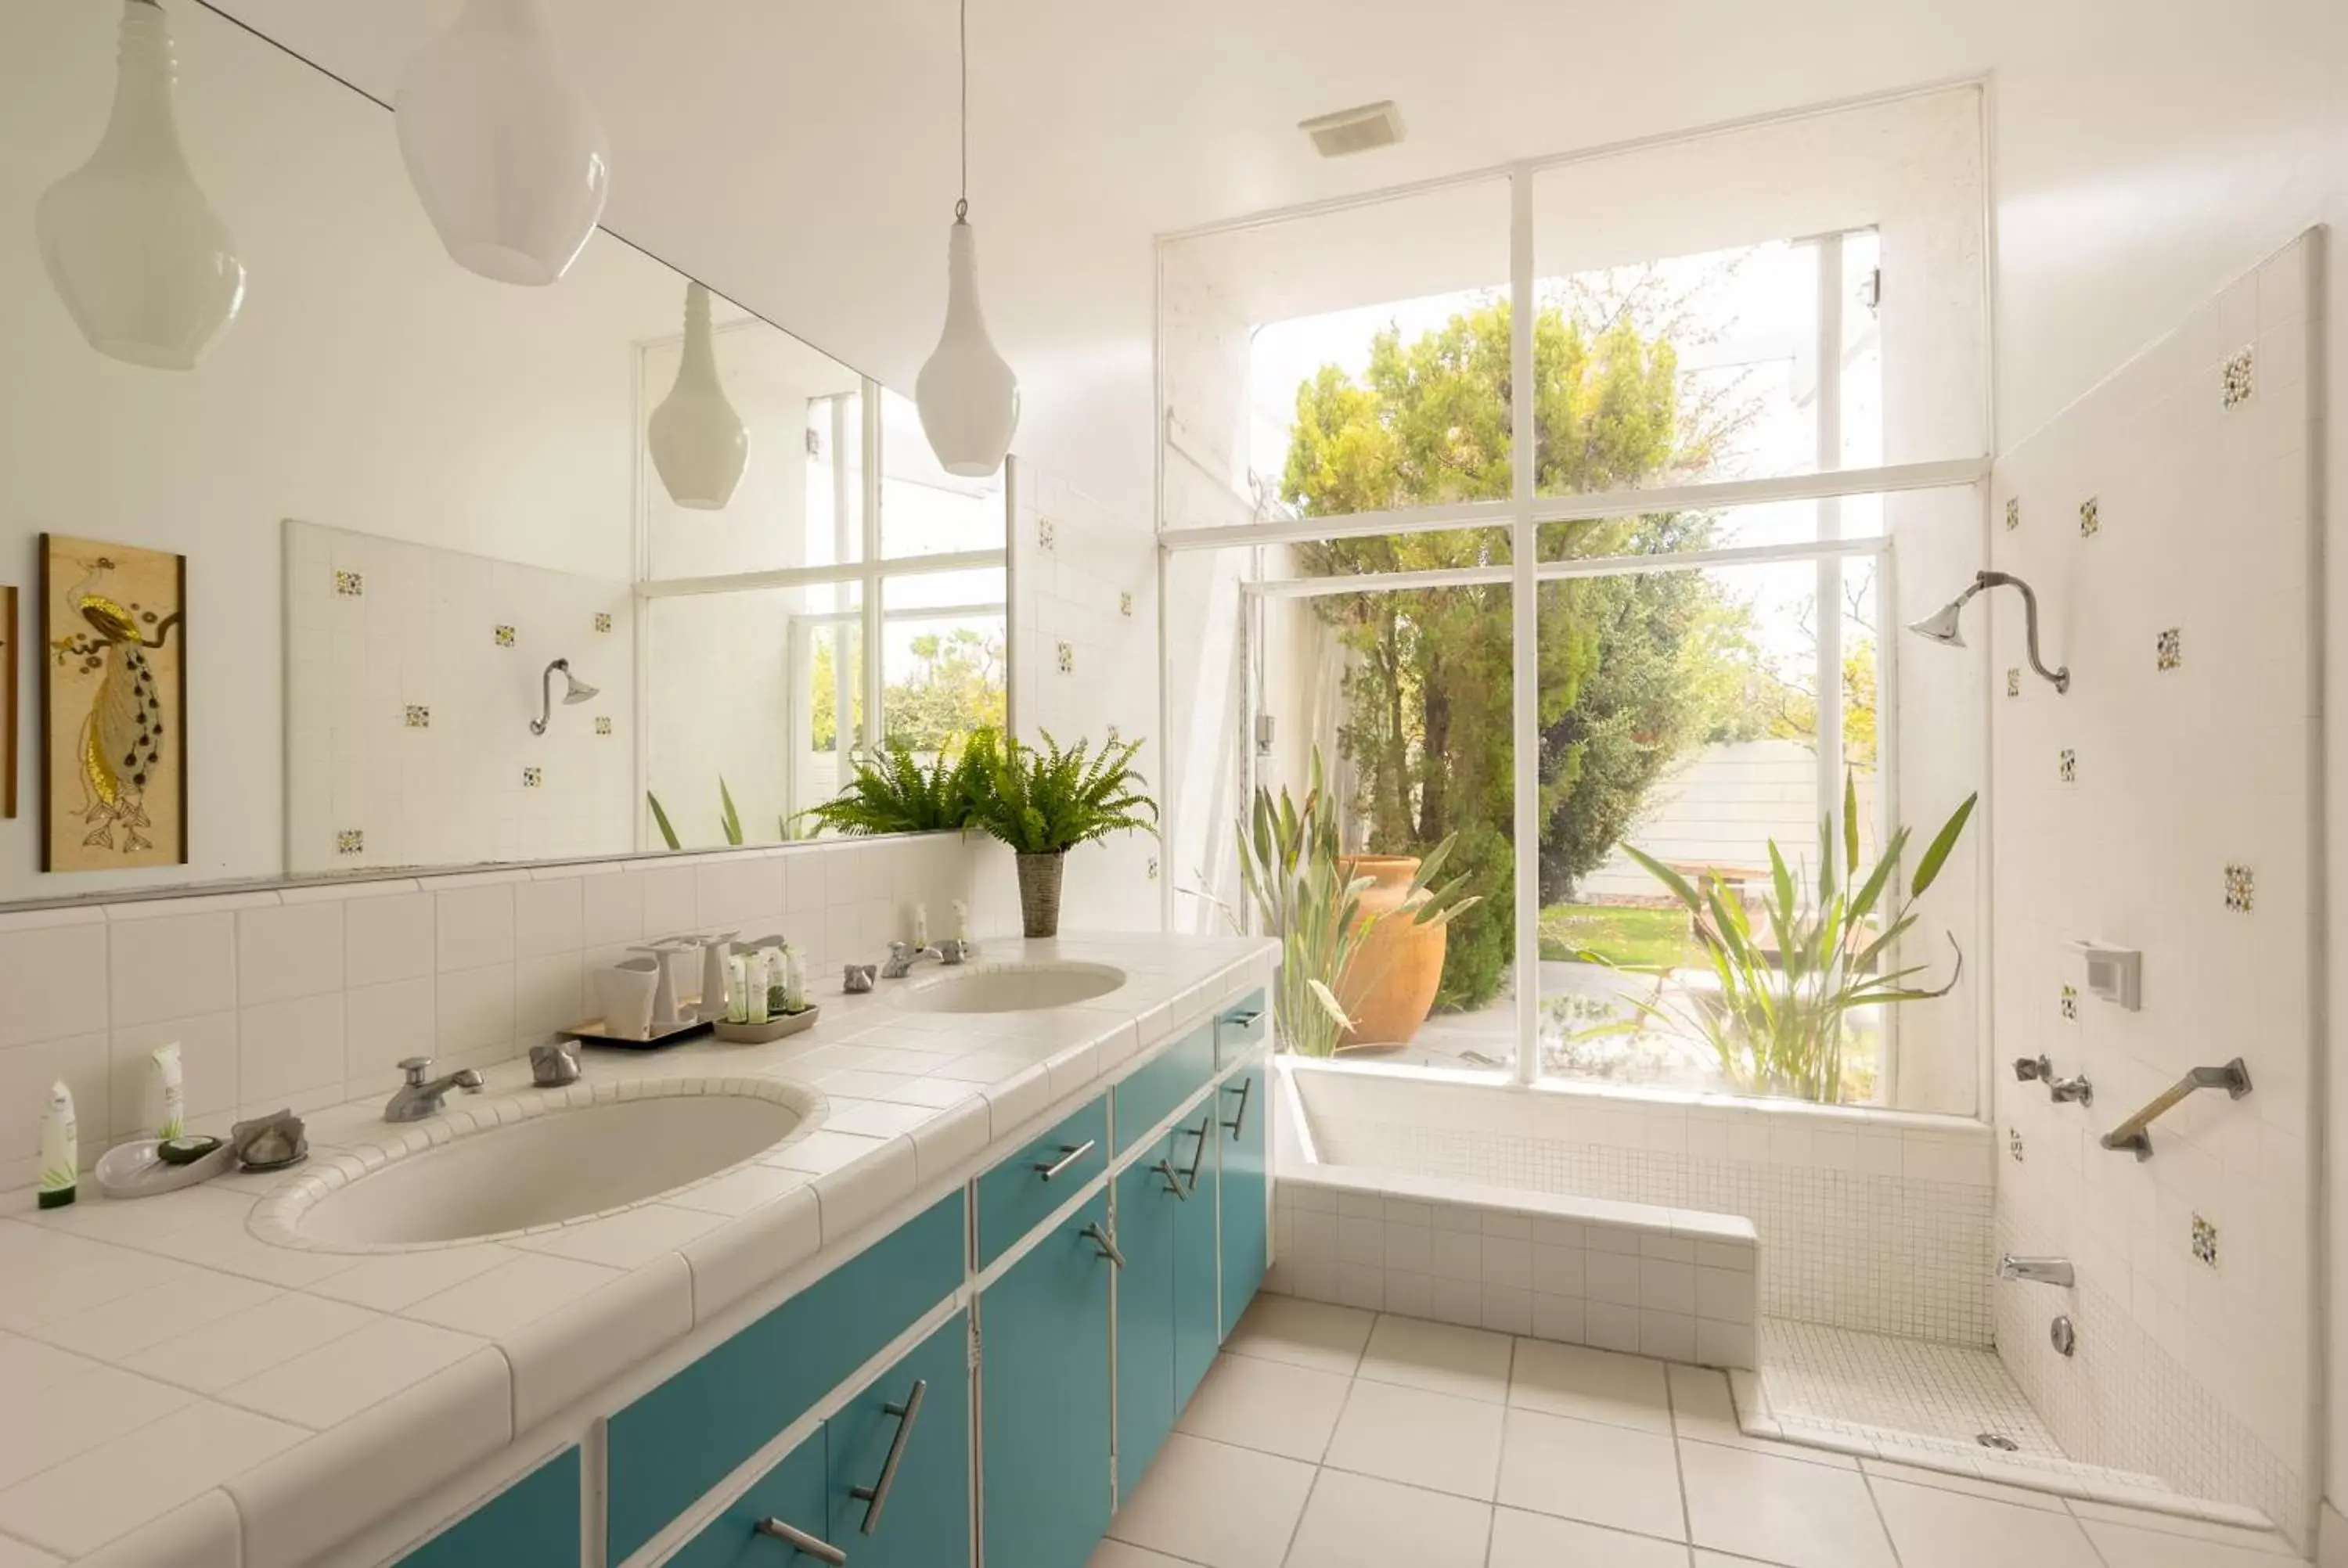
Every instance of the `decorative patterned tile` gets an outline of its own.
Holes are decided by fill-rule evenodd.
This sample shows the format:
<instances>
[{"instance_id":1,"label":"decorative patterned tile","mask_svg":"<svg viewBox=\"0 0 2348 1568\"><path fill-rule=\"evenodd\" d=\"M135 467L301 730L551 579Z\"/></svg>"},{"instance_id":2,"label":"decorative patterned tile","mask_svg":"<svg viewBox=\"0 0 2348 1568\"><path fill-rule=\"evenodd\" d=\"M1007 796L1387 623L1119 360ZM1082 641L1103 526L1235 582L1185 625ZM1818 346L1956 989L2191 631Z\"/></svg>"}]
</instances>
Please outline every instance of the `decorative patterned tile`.
<instances>
[{"instance_id":1,"label":"decorative patterned tile","mask_svg":"<svg viewBox=\"0 0 2348 1568\"><path fill-rule=\"evenodd\" d=\"M2006 695L2010 698L2017 698L2023 693L2022 672L2019 667L2009 667L2006 671L2005 682Z\"/></svg>"},{"instance_id":2,"label":"decorative patterned tile","mask_svg":"<svg viewBox=\"0 0 2348 1568\"><path fill-rule=\"evenodd\" d=\"M1147 874L1148 880L1155 882L1160 876L1160 864L1159 856L1153 856L1148 858Z\"/></svg>"},{"instance_id":3,"label":"decorative patterned tile","mask_svg":"<svg viewBox=\"0 0 2348 1568\"><path fill-rule=\"evenodd\" d=\"M1075 651L1072 645L1066 641L1059 641L1056 646L1056 662L1058 671L1065 674L1073 674L1075 670Z\"/></svg>"},{"instance_id":4,"label":"decorative patterned tile","mask_svg":"<svg viewBox=\"0 0 2348 1568\"><path fill-rule=\"evenodd\" d=\"M2229 864L2224 868L2225 905L2229 910L2242 913L2253 912L2255 898L2255 882L2253 869L2245 864Z\"/></svg>"},{"instance_id":5,"label":"decorative patterned tile","mask_svg":"<svg viewBox=\"0 0 2348 1568\"><path fill-rule=\"evenodd\" d=\"M2019 497L2010 496L2006 500L2004 507L2004 524L2008 530L2017 529L2020 525L2021 518Z\"/></svg>"},{"instance_id":6,"label":"decorative patterned tile","mask_svg":"<svg viewBox=\"0 0 2348 1568\"><path fill-rule=\"evenodd\" d=\"M510 649L516 646L516 630L513 626L506 624L499 624L494 627L494 639L497 646Z\"/></svg>"},{"instance_id":7,"label":"decorative patterned tile","mask_svg":"<svg viewBox=\"0 0 2348 1568\"><path fill-rule=\"evenodd\" d=\"M362 829L345 829L336 834L336 851L338 855L350 856L363 854L365 850L365 835Z\"/></svg>"},{"instance_id":8,"label":"decorative patterned tile","mask_svg":"<svg viewBox=\"0 0 2348 1568\"><path fill-rule=\"evenodd\" d=\"M611 736L613 733L613 721L609 716L598 715L594 721L594 733L599 736Z\"/></svg>"},{"instance_id":9,"label":"decorative patterned tile","mask_svg":"<svg viewBox=\"0 0 2348 1568\"><path fill-rule=\"evenodd\" d=\"M2076 1022L2079 1017L2078 994L2075 988L2065 982L2060 988L2059 1001L2060 1017L2066 1022Z\"/></svg>"},{"instance_id":10,"label":"decorative patterned tile","mask_svg":"<svg viewBox=\"0 0 2348 1568\"><path fill-rule=\"evenodd\" d=\"M2099 503L2097 497L2090 497L2079 505L2079 531L2082 538L2091 538L2098 532L2100 528Z\"/></svg>"},{"instance_id":11,"label":"decorative patterned tile","mask_svg":"<svg viewBox=\"0 0 2348 1568\"><path fill-rule=\"evenodd\" d=\"M355 598L363 597L365 589L365 575L357 571L336 569L334 573L335 592L339 596Z\"/></svg>"},{"instance_id":12,"label":"decorative patterned tile","mask_svg":"<svg viewBox=\"0 0 2348 1568\"><path fill-rule=\"evenodd\" d=\"M1054 519L1046 516L1039 516L1037 522L1037 540L1039 548L1045 550L1052 550L1056 548L1056 527Z\"/></svg>"},{"instance_id":13,"label":"decorative patterned tile","mask_svg":"<svg viewBox=\"0 0 2348 1568\"><path fill-rule=\"evenodd\" d=\"M427 704L406 704L404 712L404 726L410 729L427 729L430 727L430 710Z\"/></svg>"},{"instance_id":14,"label":"decorative patterned tile","mask_svg":"<svg viewBox=\"0 0 2348 1568\"><path fill-rule=\"evenodd\" d=\"M2024 1163L2024 1141L2018 1128L2009 1127L2007 1136L2007 1145L2009 1155L2013 1162L2018 1163Z\"/></svg>"},{"instance_id":15,"label":"decorative patterned tile","mask_svg":"<svg viewBox=\"0 0 2348 1568\"><path fill-rule=\"evenodd\" d=\"M526 788L535 788L541 787L544 782L543 768L536 766L526 766L522 773L522 786Z\"/></svg>"},{"instance_id":16,"label":"decorative patterned tile","mask_svg":"<svg viewBox=\"0 0 2348 1568\"><path fill-rule=\"evenodd\" d=\"M2218 1226L2196 1212L2191 1217L2191 1247L2194 1257L2202 1264L2213 1269L2218 1266Z\"/></svg>"},{"instance_id":17,"label":"decorative patterned tile","mask_svg":"<svg viewBox=\"0 0 2348 1568\"><path fill-rule=\"evenodd\" d=\"M2255 352L2253 347L2246 347L2225 362L2221 373L2221 407L2231 409L2252 399L2255 390Z\"/></svg>"},{"instance_id":18,"label":"decorative patterned tile","mask_svg":"<svg viewBox=\"0 0 2348 1568\"><path fill-rule=\"evenodd\" d=\"M2170 628L2158 632L2157 640L2157 670L2163 671L2174 671L2181 666L2181 628Z\"/></svg>"},{"instance_id":19,"label":"decorative patterned tile","mask_svg":"<svg viewBox=\"0 0 2348 1568\"><path fill-rule=\"evenodd\" d=\"M1128 618L1132 617L1135 611L1135 600L1133 593L1129 591L1121 591L1119 595L1119 610L1122 616Z\"/></svg>"},{"instance_id":20,"label":"decorative patterned tile","mask_svg":"<svg viewBox=\"0 0 2348 1568\"><path fill-rule=\"evenodd\" d=\"M2075 749L2064 748L2058 752L2058 779L2060 783L2068 784L2076 783L2076 758Z\"/></svg>"},{"instance_id":21,"label":"decorative patterned tile","mask_svg":"<svg viewBox=\"0 0 2348 1568\"><path fill-rule=\"evenodd\" d=\"M610 633L613 628L613 618L610 612L596 612L593 617L593 630L598 633Z\"/></svg>"}]
</instances>

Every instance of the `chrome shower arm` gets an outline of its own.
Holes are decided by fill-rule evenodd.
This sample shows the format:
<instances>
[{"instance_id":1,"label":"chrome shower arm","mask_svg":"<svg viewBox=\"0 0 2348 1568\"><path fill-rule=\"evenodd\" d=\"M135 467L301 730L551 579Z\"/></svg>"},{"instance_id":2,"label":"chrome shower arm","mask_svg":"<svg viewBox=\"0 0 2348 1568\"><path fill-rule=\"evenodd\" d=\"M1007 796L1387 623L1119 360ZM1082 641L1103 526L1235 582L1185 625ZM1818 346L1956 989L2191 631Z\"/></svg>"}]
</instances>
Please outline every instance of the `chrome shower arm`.
<instances>
[{"instance_id":1,"label":"chrome shower arm","mask_svg":"<svg viewBox=\"0 0 2348 1568\"><path fill-rule=\"evenodd\" d=\"M2044 661L2040 652L2038 635L2038 607L2034 592L2028 583L2020 578L2004 572L1984 569L1977 573L1975 583L1956 601L1961 604L1983 589L1998 586L2013 586L2020 591L2024 600L2027 657L2034 670L2054 685L2058 693L2067 692L2071 674L2066 666L2050 670Z\"/></svg>"},{"instance_id":2,"label":"chrome shower arm","mask_svg":"<svg viewBox=\"0 0 2348 1568\"><path fill-rule=\"evenodd\" d=\"M556 671L568 671L567 660L558 659L550 662L542 673L541 685L541 715L530 723L530 728L532 734L542 735L546 733L551 722L551 682Z\"/></svg>"}]
</instances>

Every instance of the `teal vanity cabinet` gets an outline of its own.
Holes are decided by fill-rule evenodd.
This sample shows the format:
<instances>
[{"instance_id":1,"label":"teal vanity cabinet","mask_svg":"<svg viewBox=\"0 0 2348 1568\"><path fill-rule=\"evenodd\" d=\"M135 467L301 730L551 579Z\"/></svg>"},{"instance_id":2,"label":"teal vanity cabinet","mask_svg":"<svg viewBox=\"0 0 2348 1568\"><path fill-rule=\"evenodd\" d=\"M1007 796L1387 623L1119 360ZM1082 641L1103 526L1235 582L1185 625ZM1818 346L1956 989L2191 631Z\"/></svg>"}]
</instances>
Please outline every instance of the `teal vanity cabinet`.
<instances>
[{"instance_id":1,"label":"teal vanity cabinet","mask_svg":"<svg viewBox=\"0 0 2348 1568\"><path fill-rule=\"evenodd\" d=\"M581 1560L581 1453L575 1445L566 1449L400 1561L401 1568L576 1568Z\"/></svg>"},{"instance_id":2,"label":"teal vanity cabinet","mask_svg":"<svg viewBox=\"0 0 2348 1568\"><path fill-rule=\"evenodd\" d=\"M667 1560L671 1568L793 1568L841 1559L861 1568L957 1568L970 1562L970 1392L967 1316L958 1312L777 1463Z\"/></svg>"},{"instance_id":3,"label":"teal vanity cabinet","mask_svg":"<svg viewBox=\"0 0 2348 1568\"><path fill-rule=\"evenodd\" d=\"M1126 1261L1116 1279L1116 1446L1120 1498L1137 1482L1173 1426L1179 1409L1176 1372L1177 1224L1197 1202L1179 1152L1187 1142L1180 1129L1163 1137L1118 1176L1116 1185L1116 1243Z\"/></svg>"},{"instance_id":4,"label":"teal vanity cabinet","mask_svg":"<svg viewBox=\"0 0 2348 1568\"><path fill-rule=\"evenodd\" d=\"M1173 1335L1176 1412L1187 1405L1219 1351L1218 1213L1221 1183L1216 1147L1215 1097L1210 1095L1175 1132L1172 1143L1190 1160L1188 1177L1191 1200L1177 1208L1173 1222Z\"/></svg>"},{"instance_id":5,"label":"teal vanity cabinet","mask_svg":"<svg viewBox=\"0 0 2348 1568\"><path fill-rule=\"evenodd\" d=\"M1267 1262L1269 1078L1266 1060L1260 1054L1218 1090L1220 1168L1220 1335L1227 1338L1262 1282ZM1260 991L1219 1019L1219 1060L1226 1063L1242 1059L1262 1039L1263 996Z\"/></svg>"},{"instance_id":6,"label":"teal vanity cabinet","mask_svg":"<svg viewBox=\"0 0 2348 1568\"><path fill-rule=\"evenodd\" d=\"M994 1568L1083 1568L1105 1532L1111 1514L1110 1276L1119 1253L1108 1232L1108 1195L1106 1188L1055 1226L979 1297L983 1558Z\"/></svg>"}]
</instances>

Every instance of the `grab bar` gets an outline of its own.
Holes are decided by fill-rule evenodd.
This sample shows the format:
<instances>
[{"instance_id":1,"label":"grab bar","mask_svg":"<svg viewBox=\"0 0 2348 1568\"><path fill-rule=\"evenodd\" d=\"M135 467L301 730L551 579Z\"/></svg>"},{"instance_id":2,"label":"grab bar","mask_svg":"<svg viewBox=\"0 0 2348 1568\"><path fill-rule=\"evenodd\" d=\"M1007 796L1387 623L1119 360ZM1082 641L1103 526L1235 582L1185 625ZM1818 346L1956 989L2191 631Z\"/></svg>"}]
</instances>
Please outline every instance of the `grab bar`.
<instances>
[{"instance_id":1,"label":"grab bar","mask_svg":"<svg viewBox=\"0 0 2348 1568\"><path fill-rule=\"evenodd\" d=\"M2139 1162L2150 1159L2153 1152L2147 1129L2150 1123L2193 1092L2200 1089L2225 1088L2236 1101L2250 1093L2251 1085L2245 1062L2239 1056L2223 1066L2196 1067L2168 1090L2099 1141L2106 1150L2133 1152Z\"/></svg>"}]
</instances>

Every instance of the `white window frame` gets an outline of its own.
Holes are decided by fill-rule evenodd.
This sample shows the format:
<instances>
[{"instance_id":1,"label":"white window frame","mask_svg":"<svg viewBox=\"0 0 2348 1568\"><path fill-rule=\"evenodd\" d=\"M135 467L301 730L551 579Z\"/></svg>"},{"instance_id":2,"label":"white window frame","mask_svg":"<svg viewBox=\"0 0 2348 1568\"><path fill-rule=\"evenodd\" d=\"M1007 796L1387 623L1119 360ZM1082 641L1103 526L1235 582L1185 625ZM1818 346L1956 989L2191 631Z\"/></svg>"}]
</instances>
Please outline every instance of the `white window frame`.
<instances>
[{"instance_id":1,"label":"white window frame","mask_svg":"<svg viewBox=\"0 0 2348 1568\"><path fill-rule=\"evenodd\" d=\"M1896 600L1890 538L1840 539L1838 507L1824 505L1818 538L1796 544L1550 562L1537 560L1537 528L1546 521L1617 517L1985 486L1993 466L1991 455L1844 469L1840 460L1841 282L1838 234L1817 242L1833 245L1838 264L1819 267L1820 408L1818 471L1809 474L1554 496L1536 493L1537 436L1532 398L1516 398L1512 409L1510 498L1237 525L1170 528L1166 518L1166 464L1173 432L1162 361L1157 369L1156 509L1159 602L1166 605L1173 557L1181 552L1479 527L1509 528L1512 562L1508 566L1256 584L1253 596L1291 596L1508 581L1511 585L1516 997L1518 1021L1513 1077L1525 1085L1540 1081L1540 987L1522 979L1540 974L1538 583L1566 577L1814 559L1819 572L1819 799L1840 798L1840 579L1842 559L1870 555L1880 563L1876 597L1887 629L1879 638L1879 814L1897 821L1896 641L1888 631ZM1156 320L1166 321L1164 248L1206 234L1387 202L1432 190L1506 177L1510 188L1511 385L1531 385L1537 276L1534 230L1536 177L1545 169L1632 149L1618 148L1543 159L1279 211L1161 237ZM1160 734L1173 736L1174 650L1160 616ZM1888 1102L1897 1085L1896 1031L1887 1024L1879 1082ZM1175 928L1175 890L1170 878L1161 890L1161 921ZM1985 256L1982 298L1991 297ZM1983 384L1984 431L1991 388Z\"/></svg>"}]
</instances>

